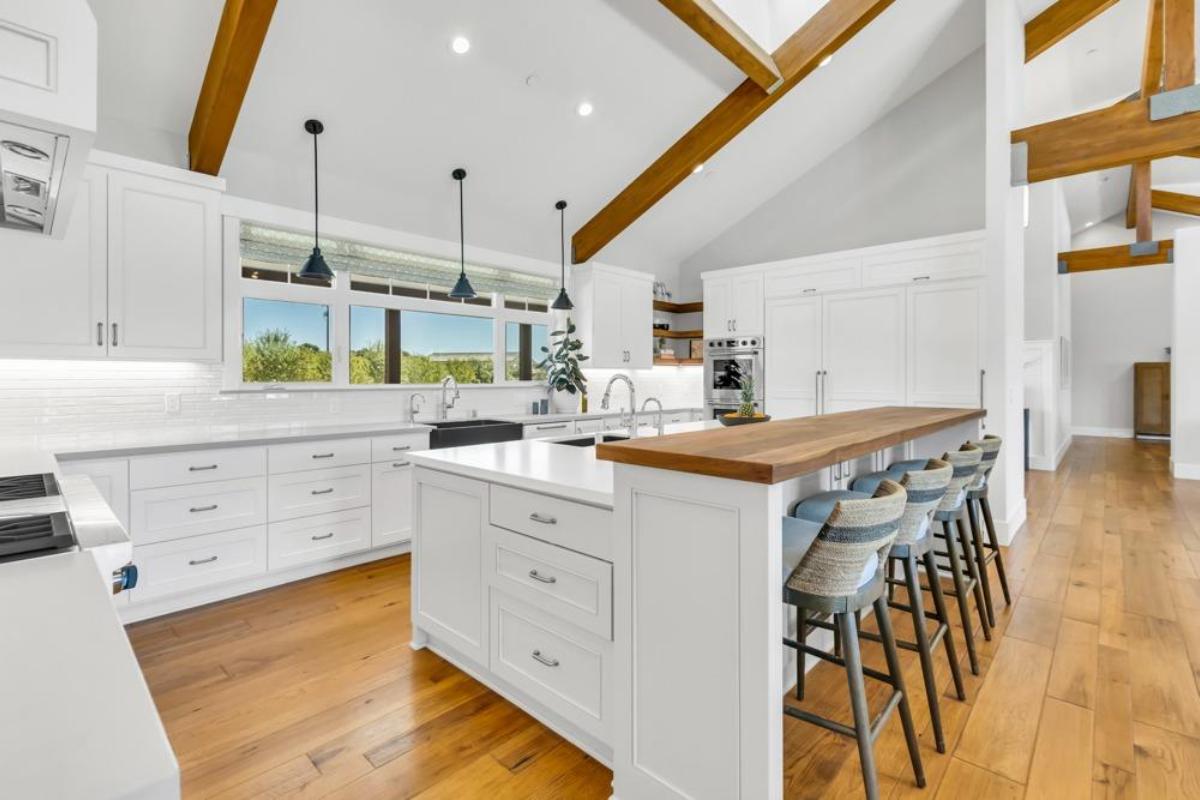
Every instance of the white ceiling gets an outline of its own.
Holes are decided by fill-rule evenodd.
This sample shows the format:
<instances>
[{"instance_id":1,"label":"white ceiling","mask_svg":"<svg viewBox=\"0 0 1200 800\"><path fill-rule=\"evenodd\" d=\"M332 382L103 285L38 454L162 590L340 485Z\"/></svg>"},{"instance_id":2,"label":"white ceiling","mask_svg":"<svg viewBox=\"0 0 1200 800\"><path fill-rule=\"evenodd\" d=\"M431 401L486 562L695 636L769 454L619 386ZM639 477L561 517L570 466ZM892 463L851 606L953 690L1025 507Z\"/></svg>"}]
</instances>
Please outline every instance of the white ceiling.
<instances>
[{"instance_id":1,"label":"white ceiling","mask_svg":"<svg viewBox=\"0 0 1200 800\"><path fill-rule=\"evenodd\" d=\"M450 169L465 166L468 243L554 261L558 255L556 199L568 199L568 236L741 81L740 73L655 1L643 0L504 0L441 0L437 2L290 0L278 6L222 170L232 194L300 208L311 205L311 142L301 125L311 115L326 122L321 142L322 212L444 239L457 239L457 196ZM899 0L840 52L832 64L811 76L715 157L702 174L686 181L600 254L602 261L667 272L983 43L982 5L971 0ZM222 6L221 0L92 0L100 31L100 144L142 155L168 140L179 159ZM471 51L459 57L447 45L458 33L471 38ZM597 109L589 119L576 116L575 106L585 98Z\"/></svg>"}]
</instances>

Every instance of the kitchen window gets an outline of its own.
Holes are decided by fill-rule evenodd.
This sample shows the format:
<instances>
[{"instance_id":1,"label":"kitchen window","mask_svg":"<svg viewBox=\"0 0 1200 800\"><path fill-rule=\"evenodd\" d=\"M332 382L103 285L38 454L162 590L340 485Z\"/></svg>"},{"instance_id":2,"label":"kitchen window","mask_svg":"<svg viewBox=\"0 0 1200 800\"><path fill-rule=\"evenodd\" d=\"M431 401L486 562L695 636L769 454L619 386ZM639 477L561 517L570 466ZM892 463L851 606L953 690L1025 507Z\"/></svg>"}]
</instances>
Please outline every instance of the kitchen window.
<instances>
[{"instance_id":1,"label":"kitchen window","mask_svg":"<svg viewBox=\"0 0 1200 800\"><path fill-rule=\"evenodd\" d=\"M332 356L329 344L329 306L319 304L252 298L243 300L242 379L244 383L329 383L332 379Z\"/></svg>"},{"instance_id":2,"label":"kitchen window","mask_svg":"<svg viewBox=\"0 0 1200 800\"><path fill-rule=\"evenodd\" d=\"M510 381L544 381L547 376L546 370L539 365L547 356L540 348L549 346L548 326L543 324L532 324L509 322L505 326L505 378Z\"/></svg>"},{"instance_id":3,"label":"kitchen window","mask_svg":"<svg viewBox=\"0 0 1200 800\"><path fill-rule=\"evenodd\" d=\"M354 305L350 309L350 384L434 384L451 375L461 384L490 384L494 382L493 331L492 318Z\"/></svg>"}]
</instances>

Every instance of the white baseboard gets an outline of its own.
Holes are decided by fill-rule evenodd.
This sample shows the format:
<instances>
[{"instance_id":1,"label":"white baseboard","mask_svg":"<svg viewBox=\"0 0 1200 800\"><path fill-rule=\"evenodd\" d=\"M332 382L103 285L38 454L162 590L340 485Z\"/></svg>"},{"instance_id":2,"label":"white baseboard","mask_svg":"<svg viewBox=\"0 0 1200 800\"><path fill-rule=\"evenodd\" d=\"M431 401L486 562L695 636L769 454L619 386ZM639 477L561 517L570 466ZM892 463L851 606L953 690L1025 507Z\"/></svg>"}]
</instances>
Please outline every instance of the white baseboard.
<instances>
[{"instance_id":1,"label":"white baseboard","mask_svg":"<svg viewBox=\"0 0 1200 800\"><path fill-rule=\"evenodd\" d=\"M1021 529L1027 519L1027 500L1022 496L1019 501L1004 520L995 520L997 537L1002 545L1007 546L1011 544L1016 535Z\"/></svg>"},{"instance_id":2,"label":"white baseboard","mask_svg":"<svg viewBox=\"0 0 1200 800\"><path fill-rule=\"evenodd\" d=\"M1200 464L1188 463L1180 463L1172 460L1172 473L1175 479L1192 480L1200 480Z\"/></svg>"},{"instance_id":3,"label":"white baseboard","mask_svg":"<svg viewBox=\"0 0 1200 800\"><path fill-rule=\"evenodd\" d=\"M1073 440L1070 434L1066 439L1052 455L1035 455L1031 454L1029 461L1029 466L1031 470L1046 471L1056 471L1060 465L1071 445Z\"/></svg>"},{"instance_id":4,"label":"white baseboard","mask_svg":"<svg viewBox=\"0 0 1200 800\"><path fill-rule=\"evenodd\" d=\"M1072 436L1086 436L1116 438L1133 438L1134 432L1132 428L1117 428L1076 426L1072 428Z\"/></svg>"},{"instance_id":5,"label":"white baseboard","mask_svg":"<svg viewBox=\"0 0 1200 800\"><path fill-rule=\"evenodd\" d=\"M1055 455L1054 466L1053 468L1056 470L1065 457L1073 441L1072 435L1069 434L1064 441L1059 447Z\"/></svg>"}]
</instances>

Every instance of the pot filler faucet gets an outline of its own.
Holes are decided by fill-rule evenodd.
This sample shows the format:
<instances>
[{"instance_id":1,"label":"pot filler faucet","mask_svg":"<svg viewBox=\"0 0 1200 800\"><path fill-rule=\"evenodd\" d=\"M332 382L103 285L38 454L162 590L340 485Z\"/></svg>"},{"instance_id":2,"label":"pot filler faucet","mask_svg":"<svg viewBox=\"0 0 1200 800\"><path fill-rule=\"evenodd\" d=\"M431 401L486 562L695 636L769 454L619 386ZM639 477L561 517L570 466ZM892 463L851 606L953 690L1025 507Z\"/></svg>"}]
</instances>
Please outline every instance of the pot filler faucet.
<instances>
[{"instance_id":1,"label":"pot filler faucet","mask_svg":"<svg viewBox=\"0 0 1200 800\"><path fill-rule=\"evenodd\" d=\"M451 375L447 375L441 382L441 399L438 416L440 420L446 420L448 416L448 411L454 407L456 400L460 398L459 386L457 380ZM453 386L453 394L447 401L447 395L450 386Z\"/></svg>"},{"instance_id":2,"label":"pot filler faucet","mask_svg":"<svg viewBox=\"0 0 1200 800\"><path fill-rule=\"evenodd\" d=\"M664 426L663 407L661 401L657 398L652 396L647 398L643 403L641 411L645 411L652 402L657 406L656 418L657 436L664 436Z\"/></svg>"},{"instance_id":3,"label":"pot filler faucet","mask_svg":"<svg viewBox=\"0 0 1200 800\"><path fill-rule=\"evenodd\" d=\"M618 373L610 378L601 401L602 410L609 410L612 387L617 381L622 381L627 385L630 397L630 415L631 423L628 427L630 438L637 438L637 416L636 393L634 384L628 376ZM621 424L625 425L625 416L622 410L621 419Z\"/></svg>"},{"instance_id":4,"label":"pot filler faucet","mask_svg":"<svg viewBox=\"0 0 1200 800\"><path fill-rule=\"evenodd\" d=\"M409 399L409 422L416 422L417 409L425 404L426 401L424 395L417 393L413 393ZM418 398L420 401L419 405L417 402Z\"/></svg>"}]
</instances>

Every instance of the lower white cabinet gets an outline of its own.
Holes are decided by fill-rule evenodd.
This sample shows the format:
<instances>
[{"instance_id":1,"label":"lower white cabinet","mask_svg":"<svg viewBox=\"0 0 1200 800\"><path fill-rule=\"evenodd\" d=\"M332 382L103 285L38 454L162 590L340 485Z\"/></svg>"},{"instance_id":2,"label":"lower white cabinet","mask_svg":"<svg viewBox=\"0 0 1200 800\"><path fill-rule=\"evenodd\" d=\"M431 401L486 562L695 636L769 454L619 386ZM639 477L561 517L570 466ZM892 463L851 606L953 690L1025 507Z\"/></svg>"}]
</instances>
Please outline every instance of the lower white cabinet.
<instances>
[{"instance_id":1,"label":"lower white cabinet","mask_svg":"<svg viewBox=\"0 0 1200 800\"><path fill-rule=\"evenodd\" d=\"M128 459L100 459L62 462L60 468L63 475L83 474L89 477L122 526L128 531L130 527L130 508L129 479L130 465Z\"/></svg>"},{"instance_id":2,"label":"lower white cabinet","mask_svg":"<svg viewBox=\"0 0 1200 800\"><path fill-rule=\"evenodd\" d=\"M262 524L267 521L267 486L264 478L248 478L226 481L131 491L130 535L135 546Z\"/></svg>"},{"instance_id":3,"label":"lower white cabinet","mask_svg":"<svg viewBox=\"0 0 1200 800\"><path fill-rule=\"evenodd\" d=\"M568 435L575 432L576 426L574 422L568 420L564 421L531 424L523 425L523 439L533 439Z\"/></svg>"},{"instance_id":4,"label":"lower white cabinet","mask_svg":"<svg viewBox=\"0 0 1200 800\"><path fill-rule=\"evenodd\" d=\"M371 508L366 507L268 524L269 552L268 565L270 570L279 570L334 558L367 549L371 543Z\"/></svg>"},{"instance_id":5,"label":"lower white cabinet","mask_svg":"<svg viewBox=\"0 0 1200 800\"><path fill-rule=\"evenodd\" d=\"M371 474L369 464L355 466L281 474L272 474L269 479L269 516L271 522L371 505Z\"/></svg>"},{"instance_id":6,"label":"lower white cabinet","mask_svg":"<svg viewBox=\"0 0 1200 800\"><path fill-rule=\"evenodd\" d=\"M604 430L604 424L605 420L601 418L586 419L576 420L575 425L575 432L581 434L596 433Z\"/></svg>"},{"instance_id":7,"label":"lower white cabinet","mask_svg":"<svg viewBox=\"0 0 1200 800\"><path fill-rule=\"evenodd\" d=\"M409 541L411 537L412 519L412 465L406 461L401 460L372 464L371 496L372 500L372 546L376 548Z\"/></svg>"},{"instance_id":8,"label":"lower white cabinet","mask_svg":"<svg viewBox=\"0 0 1200 800\"><path fill-rule=\"evenodd\" d=\"M490 494L490 521L493 525L529 536L561 547L608 561L612 558L611 511L548 495L492 484Z\"/></svg>"},{"instance_id":9,"label":"lower white cabinet","mask_svg":"<svg viewBox=\"0 0 1200 800\"><path fill-rule=\"evenodd\" d=\"M134 598L139 602L181 592L198 590L230 581L252 577L266 572L268 547L266 526L255 527L209 534L136 547L135 560L139 570L139 579Z\"/></svg>"}]
</instances>

